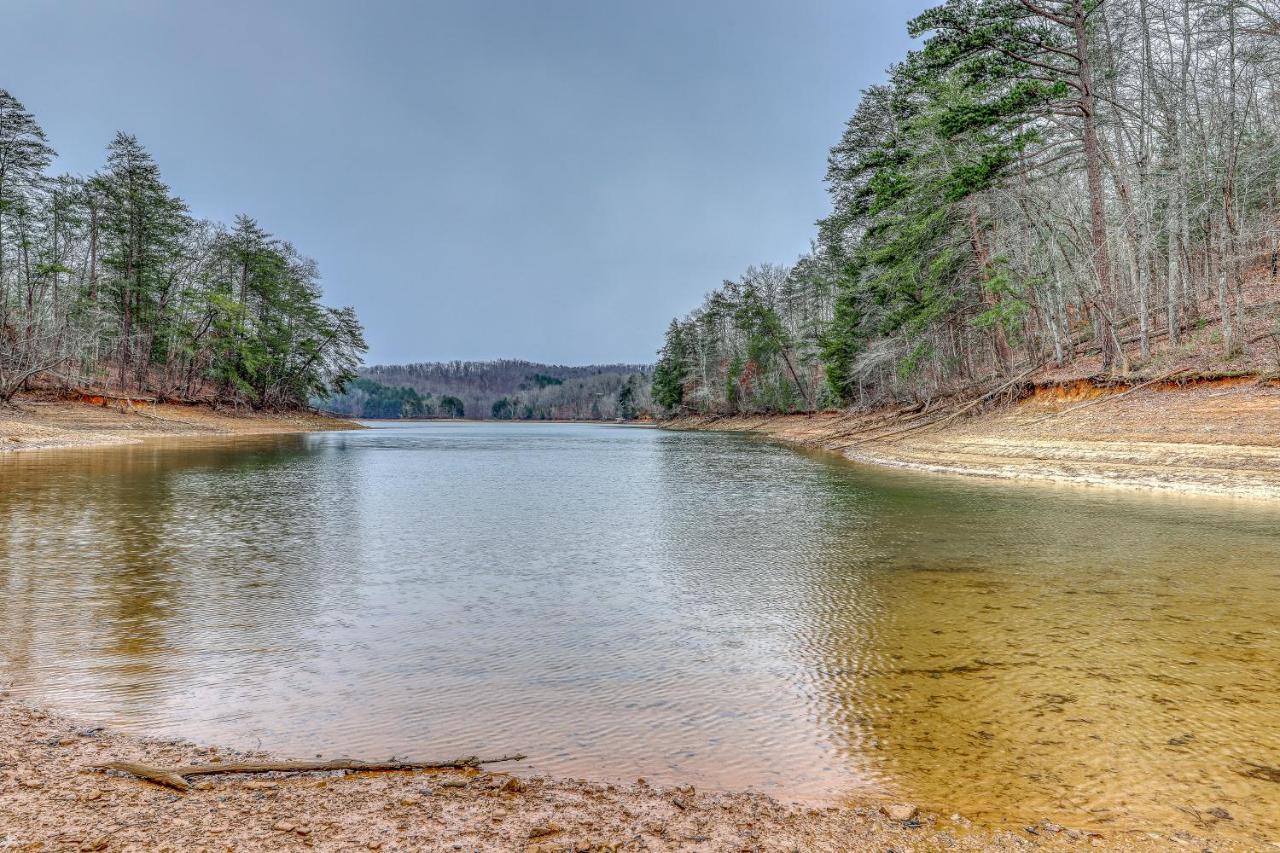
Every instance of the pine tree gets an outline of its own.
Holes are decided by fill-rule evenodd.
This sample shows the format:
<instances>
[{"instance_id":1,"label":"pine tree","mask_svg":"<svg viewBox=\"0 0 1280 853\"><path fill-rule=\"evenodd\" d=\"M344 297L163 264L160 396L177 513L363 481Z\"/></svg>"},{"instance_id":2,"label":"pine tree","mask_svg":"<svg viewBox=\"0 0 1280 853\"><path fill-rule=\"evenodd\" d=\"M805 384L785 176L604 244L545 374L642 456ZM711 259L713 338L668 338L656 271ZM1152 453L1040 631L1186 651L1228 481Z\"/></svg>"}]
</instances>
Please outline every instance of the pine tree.
<instances>
[{"instance_id":1,"label":"pine tree","mask_svg":"<svg viewBox=\"0 0 1280 853\"><path fill-rule=\"evenodd\" d=\"M108 275L104 290L111 296L118 321L118 377L121 390L129 388L131 374L136 387L144 386L151 361L150 347L166 317L162 316L174 282L172 271L183 255L182 240L192 226L185 203L172 194L160 178L158 165L133 135L118 133L108 148L107 168L95 180L103 195L101 227L104 250L103 265Z\"/></svg>"}]
</instances>

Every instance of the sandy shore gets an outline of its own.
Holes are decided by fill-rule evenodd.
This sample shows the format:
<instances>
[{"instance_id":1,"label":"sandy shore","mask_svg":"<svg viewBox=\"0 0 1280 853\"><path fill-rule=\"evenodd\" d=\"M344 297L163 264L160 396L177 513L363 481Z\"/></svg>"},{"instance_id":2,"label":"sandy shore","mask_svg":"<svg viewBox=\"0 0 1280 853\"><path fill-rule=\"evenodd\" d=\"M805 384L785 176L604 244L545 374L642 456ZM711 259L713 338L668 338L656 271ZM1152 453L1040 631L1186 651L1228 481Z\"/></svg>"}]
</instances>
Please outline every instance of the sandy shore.
<instances>
[{"instance_id":1,"label":"sandy shore","mask_svg":"<svg viewBox=\"0 0 1280 853\"><path fill-rule=\"evenodd\" d=\"M905 821L892 818L877 804L821 808L782 804L764 795L653 787L641 781L619 784L511 776L505 764L485 770L198 777L194 790L184 794L121 774L93 770L94 765L121 759L164 765L223 762L246 755L188 743L150 741L83 726L0 693L0 850L281 850L308 847L327 850L450 850L599 851L607 850L926 851L1105 849L1142 850L1225 848L1211 839L1142 832L1104 835L1044 824L1017 832L976 829L961 817L918 814Z\"/></svg>"},{"instance_id":2,"label":"sandy shore","mask_svg":"<svg viewBox=\"0 0 1280 853\"><path fill-rule=\"evenodd\" d=\"M786 442L838 452L857 462L926 472L1029 481L1041 481L1271 500L1280 498L1280 385L1250 378L1145 387L1120 396L1126 388L1101 389L1084 382L1041 390L1021 402L988 414L900 433L902 420L882 414L712 418L691 416L668 423L669 428L756 432Z\"/></svg>"},{"instance_id":3,"label":"sandy shore","mask_svg":"<svg viewBox=\"0 0 1280 853\"><path fill-rule=\"evenodd\" d=\"M283 414L219 411L198 405L151 404L123 405L116 403L103 405L46 398L19 398L12 407L0 408L0 452L133 443L152 437L239 435L360 429L356 422L305 412Z\"/></svg>"}]
</instances>

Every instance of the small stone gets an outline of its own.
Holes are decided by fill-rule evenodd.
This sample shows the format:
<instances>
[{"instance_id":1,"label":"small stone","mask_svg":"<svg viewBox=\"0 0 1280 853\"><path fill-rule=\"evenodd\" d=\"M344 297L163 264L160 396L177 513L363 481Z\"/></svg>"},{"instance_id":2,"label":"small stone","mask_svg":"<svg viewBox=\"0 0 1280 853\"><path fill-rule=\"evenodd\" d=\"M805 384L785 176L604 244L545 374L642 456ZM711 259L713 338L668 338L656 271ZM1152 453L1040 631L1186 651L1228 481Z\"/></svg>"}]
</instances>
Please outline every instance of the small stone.
<instances>
[{"instance_id":1,"label":"small stone","mask_svg":"<svg viewBox=\"0 0 1280 853\"><path fill-rule=\"evenodd\" d=\"M1208 814L1220 820L1233 820L1233 819L1229 812L1223 808L1219 807L1215 807L1207 810Z\"/></svg>"},{"instance_id":2,"label":"small stone","mask_svg":"<svg viewBox=\"0 0 1280 853\"><path fill-rule=\"evenodd\" d=\"M884 810L884 814L892 820L901 822L905 822L914 818L918 813L918 809L915 805L908 803L897 803L889 806Z\"/></svg>"},{"instance_id":3,"label":"small stone","mask_svg":"<svg viewBox=\"0 0 1280 853\"><path fill-rule=\"evenodd\" d=\"M467 781L462 779L443 779L437 783L440 787L455 788L462 788L467 786Z\"/></svg>"},{"instance_id":4,"label":"small stone","mask_svg":"<svg viewBox=\"0 0 1280 853\"><path fill-rule=\"evenodd\" d=\"M103 791L95 789L85 793L82 798L84 801L89 802L95 801L99 799L103 796Z\"/></svg>"},{"instance_id":5,"label":"small stone","mask_svg":"<svg viewBox=\"0 0 1280 853\"><path fill-rule=\"evenodd\" d=\"M502 784L500 790L509 793L520 793L526 790L526 786L523 781L515 777L510 777Z\"/></svg>"},{"instance_id":6,"label":"small stone","mask_svg":"<svg viewBox=\"0 0 1280 853\"><path fill-rule=\"evenodd\" d=\"M65 747L70 746L76 743L76 739L68 736L64 736L58 740L57 745Z\"/></svg>"},{"instance_id":7,"label":"small stone","mask_svg":"<svg viewBox=\"0 0 1280 853\"><path fill-rule=\"evenodd\" d=\"M399 801L399 805L408 807L418 805L420 801L418 799L406 797L407 798L403 798Z\"/></svg>"},{"instance_id":8,"label":"small stone","mask_svg":"<svg viewBox=\"0 0 1280 853\"><path fill-rule=\"evenodd\" d=\"M272 827L273 830L281 832L293 832L297 827L296 823L286 820L282 820L275 823Z\"/></svg>"},{"instance_id":9,"label":"small stone","mask_svg":"<svg viewBox=\"0 0 1280 853\"><path fill-rule=\"evenodd\" d=\"M294 831L297 835L301 836L305 836L310 835L312 831L310 827L306 826L298 826Z\"/></svg>"},{"instance_id":10,"label":"small stone","mask_svg":"<svg viewBox=\"0 0 1280 853\"><path fill-rule=\"evenodd\" d=\"M278 784L270 781L256 780L249 780L242 783L242 787L253 790L269 790L278 788Z\"/></svg>"},{"instance_id":11,"label":"small stone","mask_svg":"<svg viewBox=\"0 0 1280 853\"><path fill-rule=\"evenodd\" d=\"M109 845L109 840L106 836L102 836L84 843L80 848L81 851L98 851L105 850Z\"/></svg>"},{"instance_id":12,"label":"small stone","mask_svg":"<svg viewBox=\"0 0 1280 853\"><path fill-rule=\"evenodd\" d=\"M1061 826L1046 820L1041 822L1041 828L1046 832L1054 834L1060 833L1064 830Z\"/></svg>"},{"instance_id":13,"label":"small stone","mask_svg":"<svg viewBox=\"0 0 1280 853\"><path fill-rule=\"evenodd\" d=\"M366 848L370 850L380 850L383 845L381 841L374 840L366 843Z\"/></svg>"},{"instance_id":14,"label":"small stone","mask_svg":"<svg viewBox=\"0 0 1280 853\"><path fill-rule=\"evenodd\" d=\"M20 785L23 787L31 789L40 789L44 787L44 783L37 779L28 778L21 780Z\"/></svg>"},{"instance_id":15,"label":"small stone","mask_svg":"<svg viewBox=\"0 0 1280 853\"><path fill-rule=\"evenodd\" d=\"M529 838L539 838L558 833L562 831L562 827L553 822L546 822L548 823L536 825L529 830Z\"/></svg>"}]
</instances>

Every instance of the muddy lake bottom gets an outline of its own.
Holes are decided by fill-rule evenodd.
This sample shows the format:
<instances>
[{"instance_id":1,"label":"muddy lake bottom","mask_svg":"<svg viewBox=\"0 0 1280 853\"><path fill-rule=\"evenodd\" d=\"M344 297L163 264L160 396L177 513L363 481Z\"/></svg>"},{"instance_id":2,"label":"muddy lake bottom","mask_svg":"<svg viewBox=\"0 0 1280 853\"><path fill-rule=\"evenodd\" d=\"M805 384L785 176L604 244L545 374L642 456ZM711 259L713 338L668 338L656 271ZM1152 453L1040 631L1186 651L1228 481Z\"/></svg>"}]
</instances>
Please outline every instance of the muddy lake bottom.
<instances>
[{"instance_id":1,"label":"muddy lake bottom","mask_svg":"<svg viewBox=\"0 0 1280 853\"><path fill-rule=\"evenodd\" d=\"M125 731L294 755L427 756L518 750L531 756L524 773L766 792L787 803L890 798L1007 827L1047 820L1088 829L1215 832L1244 844L1280 839L1280 510L1266 504L974 482L879 471L741 436L582 425L420 423L355 432L150 441L123 446L0 456L0 677L16 694Z\"/></svg>"}]
</instances>

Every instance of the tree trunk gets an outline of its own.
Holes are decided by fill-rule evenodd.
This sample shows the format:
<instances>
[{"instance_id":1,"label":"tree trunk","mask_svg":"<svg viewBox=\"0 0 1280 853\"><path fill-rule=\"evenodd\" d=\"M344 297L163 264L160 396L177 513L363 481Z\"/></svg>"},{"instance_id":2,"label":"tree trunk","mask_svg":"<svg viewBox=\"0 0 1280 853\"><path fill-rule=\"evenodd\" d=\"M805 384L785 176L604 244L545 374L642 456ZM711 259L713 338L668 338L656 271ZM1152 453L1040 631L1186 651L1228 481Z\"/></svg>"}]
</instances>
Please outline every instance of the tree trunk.
<instances>
[{"instance_id":1,"label":"tree trunk","mask_svg":"<svg viewBox=\"0 0 1280 853\"><path fill-rule=\"evenodd\" d=\"M1116 308L1106 230L1105 199L1102 181L1102 160L1095 124L1095 106L1086 17L1082 0L1071 0L1072 20L1079 66L1078 76L1081 89L1079 101L1083 120L1082 142L1084 151L1090 211L1090 235L1101 310L1099 318L1104 370L1128 373L1128 365L1113 324Z\"/></svg>"}]
</instances>

